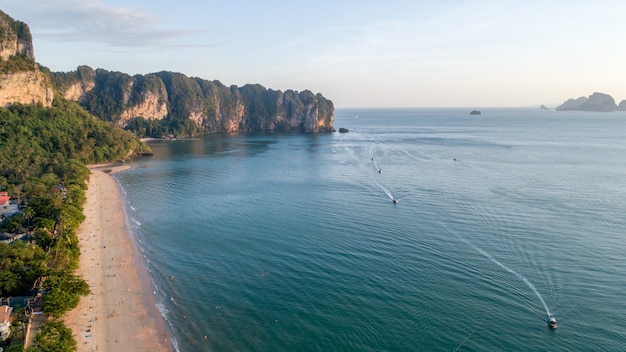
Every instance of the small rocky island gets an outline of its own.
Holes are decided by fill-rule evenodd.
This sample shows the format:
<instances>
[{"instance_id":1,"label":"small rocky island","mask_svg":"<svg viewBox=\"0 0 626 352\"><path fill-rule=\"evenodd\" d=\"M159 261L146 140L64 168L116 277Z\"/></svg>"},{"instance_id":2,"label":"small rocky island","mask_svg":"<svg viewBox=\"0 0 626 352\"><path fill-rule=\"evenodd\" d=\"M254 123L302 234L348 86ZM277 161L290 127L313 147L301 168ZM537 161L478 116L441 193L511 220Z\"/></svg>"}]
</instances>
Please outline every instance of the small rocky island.
<instances>
[{"instance_id":1,"label":"small rocky island","mask_svg":"<svg viewBox=\"0 0 626 352\"><path fill-rule=\"evenodd\" d=\"M556 110L563 111L584 111L603 112L622 111L626 111L626 100L622 100L619 105L616 105L614 98L604 93L595 92L588 97L581 97L574 99L569 99L557 107Z\"/></svg>"}]
</instances>

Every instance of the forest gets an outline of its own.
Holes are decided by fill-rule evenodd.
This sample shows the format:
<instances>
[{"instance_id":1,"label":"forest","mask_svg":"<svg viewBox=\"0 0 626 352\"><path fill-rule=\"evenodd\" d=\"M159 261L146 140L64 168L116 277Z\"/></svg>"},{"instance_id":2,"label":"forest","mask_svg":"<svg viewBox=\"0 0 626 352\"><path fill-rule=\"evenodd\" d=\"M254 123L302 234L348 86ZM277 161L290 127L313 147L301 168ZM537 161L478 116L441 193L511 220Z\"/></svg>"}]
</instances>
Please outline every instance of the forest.
<instances>
[{"instance_id":1,"label":"forest","mask_svg":"<svg viewBox=\"0 0 626 352\"><path fill-rule=\"evenodd\" d=\"M5 192L18 203L19 213L2 220L0 224L0 232L9 238L19 235L26 235L20 240L16 240L11 243L0 242L0 297L37 295L43 293L42 307L44 312L50 319L37 335L35 344L26 351L75 351L76 343L69 330L59 318L77 305L80 297L89 293L89 287L83 279L73 274L78 265L79 251L76 230L84 218L83 209L86 199L85 193L90 173L86 164L120 160L132 154L150 153L149 149L132 134L94 117L77 104L57 97L50 108L31 105L14 104L6 108L0 108L0 191ZM23 340L16 336L1 345L5 351L23 351Z\"/></svg>"}]
</instances>

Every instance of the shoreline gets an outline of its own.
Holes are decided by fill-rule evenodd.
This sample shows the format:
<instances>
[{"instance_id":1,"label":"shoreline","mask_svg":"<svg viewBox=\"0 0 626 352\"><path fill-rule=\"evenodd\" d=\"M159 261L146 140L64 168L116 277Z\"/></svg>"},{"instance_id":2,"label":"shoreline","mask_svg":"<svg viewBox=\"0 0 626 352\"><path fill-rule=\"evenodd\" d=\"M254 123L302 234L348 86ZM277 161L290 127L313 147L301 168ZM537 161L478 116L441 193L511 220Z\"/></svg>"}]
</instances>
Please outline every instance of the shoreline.
<instances>
[{"instance_id":1,"label":"shoreline","mask_svg":"<svg viewBox=\"0 0 626 352\"><path fill-rule=\"evenodd\" d=\"M89 283L91 293L81 299L77 307L64 316L65 323L72 331L77 343L77 351L104 351L111 352L123 350L136 351L177 351L170 339L165 319L161 316L152 293L153 287L136 239L130 230L126 209L119 184L110 174L124 171L130 169L130 165L89 165L91 171L84 211L86 219L79 227L77 233L79 241L80 254L79 269L75 272Z\"/></svg>"}]
</instances>

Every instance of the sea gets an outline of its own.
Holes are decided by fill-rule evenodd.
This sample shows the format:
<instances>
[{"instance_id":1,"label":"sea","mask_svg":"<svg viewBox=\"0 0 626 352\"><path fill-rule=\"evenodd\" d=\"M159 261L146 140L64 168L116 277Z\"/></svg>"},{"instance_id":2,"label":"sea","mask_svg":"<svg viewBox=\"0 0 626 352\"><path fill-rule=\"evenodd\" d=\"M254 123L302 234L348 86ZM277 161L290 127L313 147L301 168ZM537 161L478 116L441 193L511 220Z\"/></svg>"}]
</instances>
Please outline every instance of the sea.
<instances>
[{"instance_id":1,"label":"sea","mask_svg":"<svg viewBox=\"0 0 626 352\"><path fill-rule=\"evenodd\" d=\"M469 115L470 109L336 109L334 128L348 128L348 133L295 134L269 133L211 135L195 139L149 142L155 155L134 161L134 169L115 175L127 201L127 219L152 279L158 308L169 326L172 342L181 351L626 351L626 113L566 112L533 108L484 108L481 115ZM547 327L549 313L557 319L558 329Z\"/></svg>"}]
</instances>

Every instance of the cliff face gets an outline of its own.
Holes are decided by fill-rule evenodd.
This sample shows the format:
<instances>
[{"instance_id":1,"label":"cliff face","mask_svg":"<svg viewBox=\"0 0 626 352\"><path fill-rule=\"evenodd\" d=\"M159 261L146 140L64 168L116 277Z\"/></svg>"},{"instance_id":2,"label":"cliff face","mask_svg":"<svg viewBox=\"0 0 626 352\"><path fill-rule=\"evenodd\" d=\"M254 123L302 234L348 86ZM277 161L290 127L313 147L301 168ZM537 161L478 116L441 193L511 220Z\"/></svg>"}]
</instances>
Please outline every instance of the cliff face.
<instances>
[{"instance_id":1,"label":"cliff face","mask_svg":"<svg viewBox=\"0 0 626 352\"><path fill-rule=\"evenodd\" d=\"M185 124L192 121L206 133L257 131L277 131L326 132L331 131L334 118L334 105L320 94L314 94L309 91L297 92L290 90L284 92L267 89L260 85L246 85L240 88L236 86L227 87L218 81L210 81L197 78L191 78L179 73L161 72L153 74L132 76L118 72L110 72L102 69L94 70L83 65L75 72L51 74L56 87L65 98L77 101L93 114L103 119L125 126L140 117L149 120L160 120L165 119L175 124Z\"/></svg>"},{"instance_id":2,"label":"cliff face","mask_svg":"<svg viewBox=\"0 0 626 352\"><path fill-rule=\"evenodd\" d=\"M153 92L148 91L143 93L139 103L131 106L127 109L123 110L120 116L121 125L125 125L130 120L137 117L142 117L146 119L153 120L153 119L160 120L167 116L167 103L158 95Z\"/></svg>"},{"instance_id":3,"label":"cliff face","mask_svg":"<svg viewBox=\"0 0 626 352\"><path fill-rule=\"evenodd\" d=\"M38 71L25 71L11 74L4 74L0 75L0 105L5 107L14 103L29 104L36 104L40 103L44 106L48 107L52 105L54 94L47 77Z\"/></svg>"},{"instance_id":4,"label":"cliff face","mask_svg":"<svg viewBox=\"0 0 626 352\"><path fill-rule=\"evenodd\" d=\"M583 97L580 97L576 99L570 99L565 102L561 105L556 108L556 110L567 111L589 111L608 112L615 111L617 108L615 101L611 96L606 94L595 92L587 98Z\"/></svg>"},{"instance_id":5,"label":"cliff face","mask_svg":"<svg viewBox=\"0 0 626 352\"><path fill-rule=\"evenodd\" d=\"M7 60L13 56L22 55L34 64L35 60L31 34L28 25L20 21L16 21L0 10L0 58L3 60Z\"/></svg>"},{"instance_id":6,"label":"cliff face","mask_svg":"<svg viewBox=\"0 0 626 352\"><path fill-rule=\"evenodd\" d=\"M86 100L87 93L95 87L95 80L96 72L91 67L85 66L80 66L76 71L62 76L51 74L52 80L58 91L60 91L65 99L74 101L83 102ZM67 77L67 80L59 80L54 78Z\"/></svg>"},{"instance_id":7,"label":"cliff face","mask_svg":"<svg viewBox=\"0 0 626 352\"><path fill-rule=\"evenodd\" d=\"M41 104L45 106L51 106L54 94L49 79L39 70L35 61L33 45L29 27L25 23L15 20L0 10L0 106L6 106L14 103L31 104Z\"/></svg>"},{"instance_id":8,"label":"cliff face","mask_svg":"<svg viewBox=\"0 0 626 352\"><path fill-rule=\"evenodd\" d=\"M267 89L260 85L226 86L219 82L187 77L183 74L168 72L131 76L127 74L81 66L74 72L54 73L45 68L40 68L36 65L30 29L25 23L15 20L0 10L0 107L14 103L52 105L54 89L66 99L76 101L92 114L103 120L126 126L131 124L146 125L144 121L165 120L168 128L204 133L259 131L327 132L332 130L334 115L334 104L319 94L314 94L307 90L300 92L289 90L284 92Z\"/></svg>"}]
</instances>

